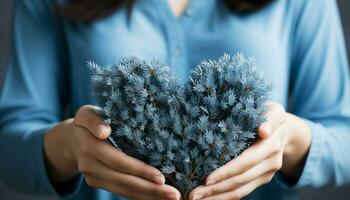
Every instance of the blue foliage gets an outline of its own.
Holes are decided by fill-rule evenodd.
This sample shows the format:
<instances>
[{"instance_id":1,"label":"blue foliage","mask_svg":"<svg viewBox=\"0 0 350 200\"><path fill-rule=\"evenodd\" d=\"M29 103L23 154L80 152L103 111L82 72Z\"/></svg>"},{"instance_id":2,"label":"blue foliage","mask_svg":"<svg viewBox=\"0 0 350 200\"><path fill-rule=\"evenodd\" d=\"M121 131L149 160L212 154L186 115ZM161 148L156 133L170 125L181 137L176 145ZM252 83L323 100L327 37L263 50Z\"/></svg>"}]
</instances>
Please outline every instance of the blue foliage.
<instances>
[{"instance_id":1,"label":"blue foliage","mask_svg":"<svg viewBox=\"0 0 350 200\"><path fill-rule=\"evenodd\" d=\"M148 62L135 57L125 58L116 66L100 67L94 63L88 63L93 73L91 80L95 96L101 109L99 113L104 116L105 122L110 124L112 128L111 141L117 148L161 170L166 176L168 183L176 187L186 196L195 187L202 183L209 173L236 157L245 149L251 145L257 137L256 129L264 120L265 104L271 87L254 68L255 63L241 54L230 56L225 54L216 61L203 61L192 71L189 82L182 86L178 84L177 79L167 66L155 60Z\"/></svg>"}]
</instances>

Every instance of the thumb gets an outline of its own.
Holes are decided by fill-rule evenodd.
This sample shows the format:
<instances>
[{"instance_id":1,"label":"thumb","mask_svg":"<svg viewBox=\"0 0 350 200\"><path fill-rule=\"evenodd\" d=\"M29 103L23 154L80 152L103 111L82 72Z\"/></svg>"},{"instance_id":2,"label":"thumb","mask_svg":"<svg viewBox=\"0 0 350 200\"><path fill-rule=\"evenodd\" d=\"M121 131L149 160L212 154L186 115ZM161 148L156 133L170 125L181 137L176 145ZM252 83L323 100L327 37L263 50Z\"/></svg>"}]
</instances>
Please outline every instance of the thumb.
<instances>
[{"instance_id":1,"label":"thumb","mask_svg":"<svg viewBox=\"0 0 350 200\"><path fill-rule=\"evenodd\" d=\"M104 140L106 139L110 136L111 132L111 128L110 126L103 123L103 119L98 115L97 116L96 112L98 109L98 107L89 105L85 105L80 108L77 112L74 119L74 124L77 126L87 129L88 131L99 139Z\"/></svg>"},{"instance_id":2,"label":"thumb","mask_svg":"<svg viewBox=\"0 0 350 200\"><path fill-rule=\"evenodd\" d=\"M259 128L258 129L258 134L262 139L266 139L270 136L276 131L278 127L286 121L286 113L283 107L283 106L278 103L274 102L268 102L267 104L268 112L265 114L266 116L267 121L261 124Z\"/></svg>"},{"instance_id":3,"label":"thumb","mask_svg":"<svg viewBox=\"0 0 350 200\"><path fill-rule=\"evenodd\" d=\"M272 128L269 122L268 121L264 123L259 126L258 130L258 134L260 138L265 139L269 138L269 137L272 133Z\"/></svg>"}]
</instances>

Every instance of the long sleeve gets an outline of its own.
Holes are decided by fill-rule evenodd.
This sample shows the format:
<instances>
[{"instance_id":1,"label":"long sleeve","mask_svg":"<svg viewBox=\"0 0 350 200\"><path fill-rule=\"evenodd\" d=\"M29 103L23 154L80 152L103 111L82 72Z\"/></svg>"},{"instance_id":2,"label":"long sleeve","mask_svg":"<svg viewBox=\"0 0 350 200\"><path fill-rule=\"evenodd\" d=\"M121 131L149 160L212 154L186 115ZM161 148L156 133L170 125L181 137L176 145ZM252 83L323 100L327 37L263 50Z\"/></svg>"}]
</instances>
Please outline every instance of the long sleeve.
<instances>
[{"instance_id":1,"label":"long sleeve","mask_svg":"<svg viewBox=\"0 0 350 200\"><path fill-rule=\"evenodd\" d=\"M350 87L348 65L344 40L343 33L336 3L334 0L309 0L307 1L295 1L301 4L296 9L298 16L295 22L295 35L293 39L293 58L290 85L290 112L304 119L308 124L312 133L312 140L304 168L300 178L295 186L298 187L320 187L328 184L335 185L345 184L350 182L350 108Z\"/></svg>"},{"instance_id":2,"label":"long sleeve","mask_svg":"<svg viewBox=\"0 0 350 200\"><path fill-rule=\"evenodd\" d=\"M67 66L64 51L63 32L58 18L54 13L54 4L50 1L41 1L35 0L31 1L19 0L15 4L15 11L13 23L12 50L10 60L8 64L5 79L0 98L0 180L6 184L23 192L38 194L57 194L55 188L51 183L46 173L43 151L43 137L48 128L59 122L62 118L68 93L68 81Z\"/></svg>"}]
</instances>

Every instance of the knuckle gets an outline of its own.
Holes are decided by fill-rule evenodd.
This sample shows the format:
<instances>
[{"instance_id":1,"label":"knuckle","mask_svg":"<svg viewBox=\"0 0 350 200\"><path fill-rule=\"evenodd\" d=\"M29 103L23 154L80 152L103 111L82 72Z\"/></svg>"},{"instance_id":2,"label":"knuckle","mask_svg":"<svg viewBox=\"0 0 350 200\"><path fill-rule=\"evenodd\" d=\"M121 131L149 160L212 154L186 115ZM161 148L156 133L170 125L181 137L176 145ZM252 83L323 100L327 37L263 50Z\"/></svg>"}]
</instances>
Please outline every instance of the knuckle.
<instances>
[{"instance_id":1,"label":"knuckle","mask_svg":"<svg viewBox=\"0 0 350 200\"><path fill-rule=\"evenodd\" d=\"M156 194L154 195L164 197L166 196L166 192L163 191L163 190L158 187L152 187L148 189L150 190L148 191L152 194ZM171 192L168 193L172 194Z\"/></svg>"},{"instance_id":2,"label":"knuckle","mask_svg":"<svg viewBox=\"0 0 350 200\"><path fill-rule=\"evenodd\" d=\"M125 168L125 172L138 176L146 177L147 178L151 178L152 176L152 174L145 170L143 171L142 169L141 170L139 166L134 165L134 166L129 167L131 168L126 168L125 166L122 168ZM142 174L142 170L143 172Z\"/></svg>"},{"instance_id":3,"label":"knuckle","mask_svg":"<svg viewBox=\"0 0 350 200\"><path fill-rule=\"evenodd\" d=\"M143 171L143 170L148 174L152 174L146 163L137 161L137 165L135 165L135 171Z\"/></svg>"},{"instance_id":4,"label":"knuckle","mask_svg":"<svg viewBox=\"0 0 350 200\"><path fill-rule=\"evenodd\" d=\"M275 172L281 169L282 165L282 159L278 158L274 160L272 164L272 171Z\"/></svg>"},{"instance_id":5,"label":"knuckle","mask_svg":"<svg viewBox=\"0 0 350 200\"><path fill-rule=\"evenodd\" d=\"M230 177L234 175L232 172L228 172L225 174L219 173L221 174L218 173L215 177L216 181L219 181L227 179L227 177Z\"/></svg>"},{"instance_id":6,"label":"knuckle","mask_svg":"<svg viewBox=\"0 0 350 200\"><path fill-rule=\"evenodd\" d=\"M276 171L280 170L282 166L283 162L282 157L278 159L276 163L277 163L277 170Z\"/></svg>"},{"instance_id":7,"label":"knuckle","mask_svg":"<svg viewBox=\"0 0 350 200\"><path fill-rule=\"evenodd\" d=\"M241 170L242 172L247 170L254 166L255 161L249 161L251 162L246 162L242 163L242 169Z\"/></svg>"},{"instance_id":8,"label":"knuckle","mask_svg":"<svg viewBox=\"0 0 350 200\"><path fill-rule=\"evenodd\" d=\"M78 170L82 173L87 173L89 170L89 166L86 161L82 159L82 161L81 159L78 163Z\"/></svg>"},{"instance_id":9,"label":"knuckle","mask_svg":"<svg viewBox=\"0 0 350 200\"><path fill-rule=\"evenodd\" d=\"M264 185L272 181L274 174L275 173L271 173L266 175L261 179L261 181L260 185Z\"/></svg>"},{"instance_id":10,"label":"knuckle","mask_svg":"<svg viewBox=\"0 0 350 200\"><path fill-rule=\"evenodd\" d=\"M245 182L244 182L242 178L238 177L236 178L232 181L232 183L230 187L231 190L233 190L247 183Z\"/></svg>"},{"instance_id":11,"label":"knuckle","mask_svg":"<svg viewBox=\"0 0 350 200\"><path fill-rule=\"evenodd\" d=\"M206 195L209 196L213 195L214 194L218 193L218 188L214 187L211 188L206 191Z\"/></svg>"},{"instance_id":12,"label":"knuckle","mask_svg":"<svg viewBox=\"0 0 350 200\"><path fill-rule=\"evenodd\" d=\"M114 183L115 183L121 187L130 187L128 186L132 185L130 181L126 179L120 178L116 178L115 180L114 178Z\"/></svg>"},{"instance_id":13,"label":"knuckle","mask_svg":"<svg viewBox=\"0 0 350 200\"><path fill-rule=\"evenodd\" d=\"M272 170L276 172L276 171L280 170L281 166L279 163L277 164L275 164L272 166Z\"/></svg>"},{"instance_id":14,"label":"knuckle","mask_svg":"<svg viewBox=\"0 0 350 200\"><path fill-rule=\"evenodd\" d=\"M85 180L88 186L89 184L90 187L94 187L95 188L99 186L97 184L96 181L89 177L86 177Z\"/></svg>"},{"instance_id":15,"label":"knuckle","mask_svg":"<svg viewBox=\"0 0 350 200\"><path fill-rule=\"evenodd\" d=\"M139 167L135 167L134 170L135 173L140 175L144 174L145 177L150 178L150 179L155 177L159 175L160 174L155 173L148 165L142 162L141 161L140 165L137 166Z\"/></svg>"},{"instance_id":16,"label":"knuckle","mask_svg":"<svg viewBox=\"0 0 350 200\"><path fill-rule=\"evenodd\" d=\"M266 179L265 183L268 183L272 181L273 175L269 175Z\"/></svg>"}]
</instances>

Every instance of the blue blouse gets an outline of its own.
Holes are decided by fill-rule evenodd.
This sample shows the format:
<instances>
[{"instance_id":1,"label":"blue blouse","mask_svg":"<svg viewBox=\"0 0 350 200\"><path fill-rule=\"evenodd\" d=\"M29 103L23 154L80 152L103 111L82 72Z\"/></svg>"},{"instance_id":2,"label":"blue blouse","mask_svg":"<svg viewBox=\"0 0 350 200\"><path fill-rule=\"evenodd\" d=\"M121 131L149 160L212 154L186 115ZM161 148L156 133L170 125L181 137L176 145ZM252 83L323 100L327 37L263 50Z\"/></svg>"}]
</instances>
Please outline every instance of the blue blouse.
<instances>
[{"instance_id":1,"label":"blue blouse","mask_svg":"<svg viewBox=\"0 0 350 200\"><path fill-rule=\"evenodd\" d=\"M92 23L78 23L64 20L54 13L57 0L17 0L14 14L12 53L0 98L0 180L5 183L22 191L39 194L49 194L74 199L119 199L108 192L91 188L79 177L64 185L53 185L48 178L43 157L43 136L48 129L68 116L72 117L80 106L95 103L90 94L89 71L86 65L86 61L94 61L103 66L116 63L124 56L135 55L145 58L156 58L168 64L184 83L188 77L190 71L201 59L216 59L225 52L231 54L238 52L254 57L267 78L274 84L272 99L284 105L287 111L305 119L312 131L312 142L302 174L295 185L289 185L280 173L270 183L259 188L246 198L251 200L266 199L292 199L296 197L295 188L308 186L319 187L328 184L339 185L350 182L350 105L349 74L343 35L338 12L335 0L277 0L263 9L250 15L240 16L229 11L220 0L191 0L185 13L179 18L174 17L166 0L147 0L137 1L129 18L127 8L122 8L111 16Z\"/></svg>"}]
</instances>

